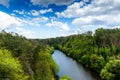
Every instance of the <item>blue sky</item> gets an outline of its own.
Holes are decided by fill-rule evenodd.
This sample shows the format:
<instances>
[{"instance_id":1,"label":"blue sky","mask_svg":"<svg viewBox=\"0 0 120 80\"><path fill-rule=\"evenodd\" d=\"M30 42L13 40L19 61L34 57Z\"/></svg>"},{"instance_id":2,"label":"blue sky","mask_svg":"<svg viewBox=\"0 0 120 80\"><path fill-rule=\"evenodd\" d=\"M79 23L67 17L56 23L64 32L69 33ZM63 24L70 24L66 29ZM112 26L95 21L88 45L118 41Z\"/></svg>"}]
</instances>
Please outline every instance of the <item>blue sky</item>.
<instances>
[{"instance_id":1,"label":"blue sky","mask_svg":"<svg viewBox=\"0 0 120 80\"><path fill-rule=\"evenodd\" d=\"M53 37L66 36L70 35L83 33L89 31L94 31L98 28L120 28L120 0L0 0L0 30L5 30L8 32L14 32L19 34L28 38L49 38Z\"/></svg>"}]
</instances>

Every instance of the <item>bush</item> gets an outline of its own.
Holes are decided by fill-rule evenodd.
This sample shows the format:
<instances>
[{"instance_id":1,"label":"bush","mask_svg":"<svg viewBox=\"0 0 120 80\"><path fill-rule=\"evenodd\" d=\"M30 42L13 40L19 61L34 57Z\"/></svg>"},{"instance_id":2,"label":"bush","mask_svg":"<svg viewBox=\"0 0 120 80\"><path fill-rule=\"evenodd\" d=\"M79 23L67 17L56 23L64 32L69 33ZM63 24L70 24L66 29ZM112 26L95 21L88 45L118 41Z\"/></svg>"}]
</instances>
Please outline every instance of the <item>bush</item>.
<instances>
[{"instance_id":1,"label":"bush","mask_svg":"<svg viewBox=\"0 0 120 80\"><path fill-rule=\"evenodd\" d=\"M8 50L4 49L2 49L4 50L0 49L0 80L8 79L13 80L28 80L28 76L25 76L24 74L24 70L23 72L22 67L18 59L17 58L13 58L11 54Z\"/></svg>"},{"instance_id":2,"label":"bush","mask_svg":"<svg viewBox=\"0 0 120 80\"><path fill-rule=\"evenodd\" d=\"M73 80L68 76L65 75L61 77L60 76L60 80Z\"/></svg>"},{"instance_id":3,"label":"bush","mask_svg":"<svg viewBox=\"0 0 120 80\"><path fill-rule=\"evenodd\" d=\"M120 60L112 60L110 61L109 61L101 71L100 76L103 78L101 79L112 80L120 80L119 76L120 78Z\"/></svg>"}]
</instances>

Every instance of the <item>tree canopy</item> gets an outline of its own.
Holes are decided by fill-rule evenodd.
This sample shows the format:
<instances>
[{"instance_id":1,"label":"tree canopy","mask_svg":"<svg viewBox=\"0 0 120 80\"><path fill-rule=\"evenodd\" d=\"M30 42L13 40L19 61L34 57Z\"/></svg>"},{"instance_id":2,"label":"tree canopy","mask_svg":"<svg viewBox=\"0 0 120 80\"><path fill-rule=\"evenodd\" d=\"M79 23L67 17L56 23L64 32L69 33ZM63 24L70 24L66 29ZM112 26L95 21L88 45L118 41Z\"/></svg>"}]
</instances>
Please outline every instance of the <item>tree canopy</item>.
<instances>
[{"instance_id":1,"label":"tree canopy","mask_svg":"<svg viewBox=\"0 0 120 80\"><path fill-rule=\"evenodd\" d=\"M118 78L120 73L120 68L116 67L120 65L119 61L120 59L120 29L116 28L117 29L106 29L100 28L96 30L95 33L93 33L90 31L87 32L82 34L68 36L66 37L60 37L54 38L43 40L43 42L55 47L55 48L60 50L64 52L67 56L69 56L73 58L77 61L81 63L85 66L89 68L91 68L99 73L102 79L110 80L110 78L112 78L111 80L119 80L120 78ZM117 68L119 72L114 72ZM113 71L109 71L109 69L111 70ZM113 68L114 65L114 70ZM112 62L114 63L111 63ZM108 75L110 76L107 76Z\"/></svg>"},{"instance_id":2,"label":"tree canopy","mask_svg":"<svg viewBox=\"0 0 120 80\"><path fill-rule=\"evenodd\" d=\"M0 79L4 79L17 80L28 80L29 77L25 75L24 71L22 70L22 66L20 62L17 58L12 57L11 53L7 50L5 49L0 49Z\"/></svg>"}]
</instances>

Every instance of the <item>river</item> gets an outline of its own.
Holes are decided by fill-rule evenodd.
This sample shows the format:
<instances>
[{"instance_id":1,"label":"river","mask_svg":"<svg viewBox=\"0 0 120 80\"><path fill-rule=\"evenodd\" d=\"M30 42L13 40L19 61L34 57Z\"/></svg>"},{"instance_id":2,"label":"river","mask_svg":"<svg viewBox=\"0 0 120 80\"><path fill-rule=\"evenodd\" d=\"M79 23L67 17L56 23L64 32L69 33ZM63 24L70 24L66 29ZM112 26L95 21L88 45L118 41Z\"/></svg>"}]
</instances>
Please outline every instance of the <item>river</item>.
<instances>
[{"instance_id":1,"label":"river","mask_svg":"<svg viewBox=\"0 0 120 80\"><path fill-rule=\"evenodd\" d=\"M62 76L65 75L69 76L73 79L71 80L100 80L98 74L97 74L93 71L84 67L82 64L78 63L73 59L67 56L62 52L58 50L55 50L52 56L54 60L55 60L58 65L60 69L59 73L58 71L58 76Z\"/></svg>"}]
</instances>

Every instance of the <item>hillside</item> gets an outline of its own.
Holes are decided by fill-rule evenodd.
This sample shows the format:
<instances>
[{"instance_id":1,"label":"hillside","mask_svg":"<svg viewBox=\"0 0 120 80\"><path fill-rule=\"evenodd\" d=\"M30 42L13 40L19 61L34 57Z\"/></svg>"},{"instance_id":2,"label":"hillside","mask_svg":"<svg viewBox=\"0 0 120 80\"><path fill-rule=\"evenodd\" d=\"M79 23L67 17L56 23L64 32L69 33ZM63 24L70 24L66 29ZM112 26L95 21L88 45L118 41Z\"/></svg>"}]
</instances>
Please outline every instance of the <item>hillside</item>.
<instances>
[{"instance_id":1,"label":"hillside","mask_svg":"<svg viewBox=\"0 0 120 80\"><path fill-rule=\"evenodd\" d=\"M62 51L67 55L75 59L76 61L81 63L85 65L84 66L88 67L94 70L99 73L102 79L109 80L120 80L120 47L120 29L105 29L99 28L101 29L97 29L94 34L90 31L89 31L86 33L81 34L77 35L73 35L66 37L61 37L53 38L45 40L43 40L44 43L48 43L48 44L53 46L57 49L61 50Z\"/></svg>"}]
</instances>

